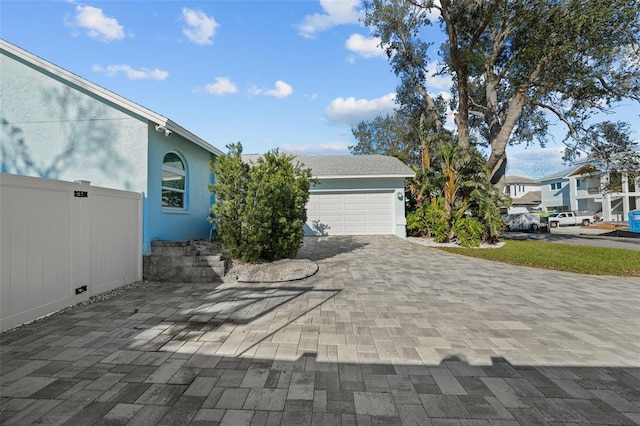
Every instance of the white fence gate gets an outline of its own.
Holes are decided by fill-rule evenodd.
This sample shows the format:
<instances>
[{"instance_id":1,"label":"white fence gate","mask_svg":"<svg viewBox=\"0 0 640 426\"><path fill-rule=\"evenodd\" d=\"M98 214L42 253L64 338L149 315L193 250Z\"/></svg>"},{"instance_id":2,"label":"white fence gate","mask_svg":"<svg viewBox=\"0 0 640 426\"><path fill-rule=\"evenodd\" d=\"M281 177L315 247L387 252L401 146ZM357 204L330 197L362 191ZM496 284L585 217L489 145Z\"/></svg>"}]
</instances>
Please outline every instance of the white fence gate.
<instances>
[{"instance_id":1,"label":"white fence gate","mask_svg":"<svg viewBox=\"0 0 640 426\"><path fill-rule=\"evenodd\" d=\"M92 296L142 279L142 194L91 186L87 181L66 182L0 173L0 330L5 330L68 306L85 300Z\"/></svg>"}]
</instances>

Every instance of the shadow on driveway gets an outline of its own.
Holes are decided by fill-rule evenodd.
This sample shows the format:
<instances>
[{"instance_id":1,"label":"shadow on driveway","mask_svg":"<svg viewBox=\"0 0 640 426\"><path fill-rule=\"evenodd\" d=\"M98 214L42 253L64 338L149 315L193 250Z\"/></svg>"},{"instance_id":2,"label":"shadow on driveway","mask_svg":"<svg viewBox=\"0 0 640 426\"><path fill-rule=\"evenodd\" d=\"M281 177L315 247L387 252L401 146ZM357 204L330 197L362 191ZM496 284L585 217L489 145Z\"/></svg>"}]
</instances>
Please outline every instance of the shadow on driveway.
<instances>
[{"instance_id":1,"label":"shadow on driveway","mask_svg":"<svg viewBox=\"0 0 640 426\"><path fill-rule=\"evenodd\" d=\"M600 367L514 365L502 357L492 357L489 363L471 364L456 356L449 356L436 363L379 360L362 360L349 361L338 345L329 345L301 353L296 348L303 344L305 333L316 334L321 326L303 325L298 332L299 342L267 345L244 354L223 356L213 354L223 343L204 337L211 328L198 322L162 319L158 316L120 321L121 315L105 315L104 304L118 312L120 303L107 301L97 306L76 309L2 336L2 405L0 421L3 425L52 424L83 425L105 424L274 425L348 425L356 424L405 425L427 425L433 422L487 424L533 424L566 423L631 425L640 421L640 368Z\"/></svg>"},{"instance_id":2,"label":"shadow on driveway","mask_svg":"<svg viewBox=\"0 0 640 426\"><path fill-rule=\"evenodd\" d=\"M368 245L367 238L355 236L309 236L304 238L304 244L296 257L300 259L310 259L314 261L318 261L332 258L339 255L352 252L365 247Z\"/></svg>"},{"instance_id":3,"label":"shadow on driveway","mask_svg":"<svg viewBox=\"0 0 640 426\"><path fill-rule=\"evenodd\" d=\"M224 284L145 283L117 297L88 305L81 305L0 336L0 423L9 425L48 424L86 425L101 424L277 425L540 424L567 423L594 424L640 424L640 282L636 279L596 277L524 268L456 256L390 237L372 237L352 240L351 250L340 251L350 240L334 239L335 246L325 245L319 274L289 286Z\"/></svg>"}]
</instances>

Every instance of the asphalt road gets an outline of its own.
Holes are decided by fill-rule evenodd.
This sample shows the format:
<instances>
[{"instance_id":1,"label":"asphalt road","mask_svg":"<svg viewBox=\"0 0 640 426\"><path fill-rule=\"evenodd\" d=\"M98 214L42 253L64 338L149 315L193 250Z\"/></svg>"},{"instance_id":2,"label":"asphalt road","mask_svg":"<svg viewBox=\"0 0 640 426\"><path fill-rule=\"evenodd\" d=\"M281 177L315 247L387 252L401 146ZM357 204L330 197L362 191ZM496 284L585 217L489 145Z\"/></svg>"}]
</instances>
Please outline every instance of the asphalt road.
<instances>
[{"instance_id":1,"label":"asphalt road","mask_svg":"<svg viewBox=\"0 0 640 426\"><path fill-rule=\"evenodd\" d=\"M640 234L638 238L622 237L618 237L603 235L611 232L610 230L596 229L590 227L571 226L567 227L552 228L550 233L514 232L507 232L503 233L503 238L507 239L530 240L538 240L553 243L600 247L604 247L626 249L640 251Z\"/></svg>"}]
</instances>

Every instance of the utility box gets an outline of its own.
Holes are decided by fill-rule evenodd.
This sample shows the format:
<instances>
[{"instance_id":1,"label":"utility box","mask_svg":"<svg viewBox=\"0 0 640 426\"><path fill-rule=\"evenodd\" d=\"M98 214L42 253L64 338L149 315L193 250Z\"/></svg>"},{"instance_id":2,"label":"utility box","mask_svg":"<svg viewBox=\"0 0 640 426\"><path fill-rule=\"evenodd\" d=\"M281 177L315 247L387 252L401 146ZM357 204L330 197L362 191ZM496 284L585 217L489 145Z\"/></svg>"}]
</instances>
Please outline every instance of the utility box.
<instances>
[{"instance_id":1,"label":"utility box","mask_svg":"<svg viewBox=\"0 0 640 426\"><path fill-rule=\"evenodd\" d=\"M628 213L629 227L629 231L632 232L636 233L640 233L640 209L635 209L637 210L633 210Z\"/></svg>"}]
</instances>

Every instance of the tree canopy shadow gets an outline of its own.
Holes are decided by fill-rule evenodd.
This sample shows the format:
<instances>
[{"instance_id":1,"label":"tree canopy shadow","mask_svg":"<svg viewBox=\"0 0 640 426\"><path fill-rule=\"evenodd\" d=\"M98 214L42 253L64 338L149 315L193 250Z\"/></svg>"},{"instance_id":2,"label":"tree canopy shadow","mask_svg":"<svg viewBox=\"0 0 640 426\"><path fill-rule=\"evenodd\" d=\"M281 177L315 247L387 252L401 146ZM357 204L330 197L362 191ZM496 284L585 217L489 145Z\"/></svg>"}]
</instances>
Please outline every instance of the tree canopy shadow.
<instances>
[{"instance_id":1,"label":"tree canopy shadow","mask_svg":"<svg viewBox=\"0 0 640 426\"><path fill-rule=\"evenodd\" d=\"M11 117L7 111L2 112L0 119L1 151L1 161L0 170L4 173L33 176L51 179L61 179L63 173L73 167L79 170L90 169L117 176L133 166L114 143L120 139L120 123L124 120L133 120L132 116L113 117L105 113L110 107L67 86L43 88L35 94L36 98L33 102L35 110L39 111L37 120L26 117L24 121ZM122 175L123 187L129 187L128 178Z\"/></svg>"},{"instance_id":2,"label":"tree canopy shadow","mask_svg":"<svg viewBox=\"0 0 640 426\"><path fill-rule=\"evenodd\" d=\"M267 287L255 285L243 287L221 288L202 292L198 296L198 301L197 305L180 310L167 319L171 321L188 322L195 320L205 323L211 320L219 324L248 324L253 322L288 303L294 303L296 299L309 293L317 293L313 299L316 303L311 307L300 310L298 314L303 315L340 293L341 289L320 289L309 286L271 286Z\"/></svg>"},{"instance_id":3,"label":"tree canopy shadow","mask_svg":"<svg viewBox=\"0 0 640 426\"><path fill-rule=\"evenodd\" d=\"M366 247L368 244L365 239L354 236L305 236L303 246L299 251L295 258L302 259L309 259L316 261L332 258L341 254L348 253Z\"/></svg>"}]
</instances>

